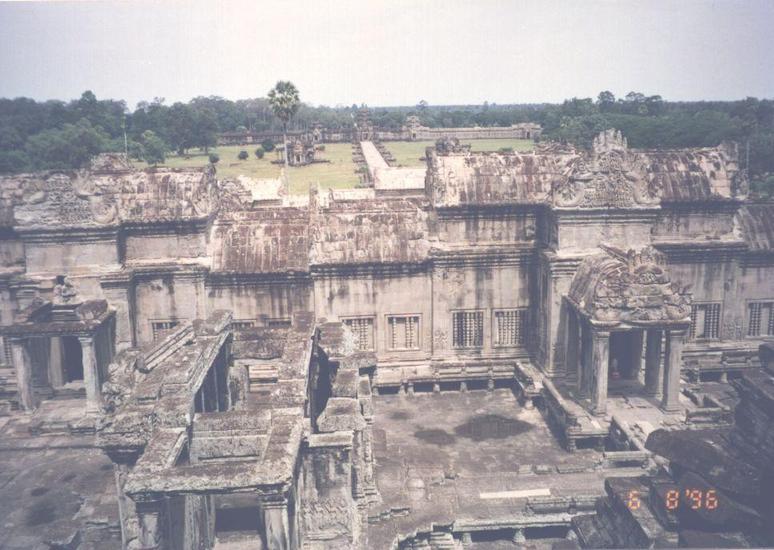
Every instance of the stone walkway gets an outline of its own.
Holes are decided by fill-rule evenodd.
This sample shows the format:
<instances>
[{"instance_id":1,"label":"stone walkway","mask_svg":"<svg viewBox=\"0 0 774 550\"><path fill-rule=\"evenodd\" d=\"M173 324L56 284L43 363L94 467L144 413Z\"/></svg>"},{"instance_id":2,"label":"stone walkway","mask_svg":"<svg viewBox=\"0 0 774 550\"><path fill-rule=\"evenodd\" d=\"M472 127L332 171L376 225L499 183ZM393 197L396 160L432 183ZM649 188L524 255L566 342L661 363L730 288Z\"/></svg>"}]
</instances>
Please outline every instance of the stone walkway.
<instances>
[{"instance_id":1,"label":"stone walkway","mask_svg":"<svg viewBox=\"0 0 774 550\"><path fill-rule=\"evenodd\" d=\"M375 180L376 171L379 169L385 169L389 168L387 163L377 149L373 142L369 141L364 141L360 143L365 161L366 161L371 178Z\"/></svg>"}]
</instances>

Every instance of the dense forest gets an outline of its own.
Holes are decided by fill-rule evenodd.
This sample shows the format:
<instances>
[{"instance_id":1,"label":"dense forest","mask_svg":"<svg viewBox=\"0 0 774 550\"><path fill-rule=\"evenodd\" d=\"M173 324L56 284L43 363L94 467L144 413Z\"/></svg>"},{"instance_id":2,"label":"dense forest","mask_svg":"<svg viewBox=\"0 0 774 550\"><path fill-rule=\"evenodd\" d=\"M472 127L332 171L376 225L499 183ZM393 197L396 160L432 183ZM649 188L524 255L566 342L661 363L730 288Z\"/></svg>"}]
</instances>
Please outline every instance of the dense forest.
<instances>
[{"instance_id":1,"label":"dense forest","mask_svg":"<svg viewBox=\"0 0 774 550\"><path fill-rule=\"evenodd\" d=\"M183 154L194 148L206 149L215 146L218 132L240 130L282 130L266 98L233 101L217 97L197 97L186 103L167 104L161 98L139 103L132 113L123 101L100 100L89 90L76 100L38 102L28 98L0 99L0 173L81 167L98 152L128 150L132 157L162 161L168 151ZM485 103L477 106L432 106L423 101L411 107L372 108L372 120L376 126L399 129L408 115L417 115L425 126L504 126L521 122L537 122L544 127L544 139L559 140L588 148L594 135L608 127L621 129L632 147L650 147L657 148L713 146L725 140L740 142L743 166L749 169L754 189L759 195L774 196L774 100L749 99L723 102L667 102L660 97L631 92L621 99L606 91L593 98L574 98L558 104L502 105ZM360 106L316 107L303 104L288 126L290 130L306 129L316 122L332 128L350 127Z\"/></svg>"}]
</instances>

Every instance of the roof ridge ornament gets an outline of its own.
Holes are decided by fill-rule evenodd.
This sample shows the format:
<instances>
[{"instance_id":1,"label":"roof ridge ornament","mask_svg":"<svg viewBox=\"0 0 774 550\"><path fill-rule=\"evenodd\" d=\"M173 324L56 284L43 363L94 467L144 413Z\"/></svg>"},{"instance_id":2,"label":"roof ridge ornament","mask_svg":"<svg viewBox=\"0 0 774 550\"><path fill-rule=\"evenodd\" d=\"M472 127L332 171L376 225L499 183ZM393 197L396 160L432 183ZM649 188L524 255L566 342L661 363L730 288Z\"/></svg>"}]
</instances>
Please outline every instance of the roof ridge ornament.
<instances>
[{"instance_id":1,"label":"roof ridge ornament","mask_svg":"<svg viewBox=\"0 0 774 550\"><path fill-rule=\"evenodd\" d=\"M563 207L596 208L637 208L658 206L663 186L659 180L649 176L646 159L641 154L629 151L627 140L617 129L607 129L594 138L591 155L578 156L569 166L564 177L554 184L553 194L556 206Z\"/></svg>"}]
</instances>

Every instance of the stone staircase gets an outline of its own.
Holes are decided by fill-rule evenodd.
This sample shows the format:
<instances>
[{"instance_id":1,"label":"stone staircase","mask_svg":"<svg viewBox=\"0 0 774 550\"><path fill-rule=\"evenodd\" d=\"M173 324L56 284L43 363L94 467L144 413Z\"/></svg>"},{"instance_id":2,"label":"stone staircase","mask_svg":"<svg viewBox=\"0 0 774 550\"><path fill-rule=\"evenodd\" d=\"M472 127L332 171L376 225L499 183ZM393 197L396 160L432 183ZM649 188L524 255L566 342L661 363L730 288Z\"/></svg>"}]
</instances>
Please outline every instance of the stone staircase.
<instances>
[{"instance_id":1,"label":"stone staircase","mask_svg":"<svg viewBox=\"0 0 774 550\"><path fill-rule=\"evenodd\" d=\"M451 532L445 531L434 531L430 534L429 545L434 550L455 550L459 547L456 543Z\"/></svg>"},{"instance_id":2,"label":"stone staircase","mask_svg":"<svg viewBox=\"0 0 774 550\"><path fill-rule=\"evenodd\" d=\"M276 364L256 363L248 364L248 373L250 392L257 393L268 392L278 379L278 368Z\"/></svg>"}]
</instances>

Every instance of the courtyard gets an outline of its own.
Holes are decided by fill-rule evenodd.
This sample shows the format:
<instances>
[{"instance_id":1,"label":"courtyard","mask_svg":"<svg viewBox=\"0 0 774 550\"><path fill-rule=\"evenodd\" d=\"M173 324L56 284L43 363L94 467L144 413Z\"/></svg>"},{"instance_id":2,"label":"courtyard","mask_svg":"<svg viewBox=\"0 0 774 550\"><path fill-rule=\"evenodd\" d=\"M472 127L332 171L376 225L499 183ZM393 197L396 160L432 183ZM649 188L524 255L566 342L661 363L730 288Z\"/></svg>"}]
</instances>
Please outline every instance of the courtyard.
<instances>
[{"instance_id":1,"label":"courtyard","mask_svg":"<svg viewBox=\"0 0 774 550\"><path fill-rule=\"evenodd\" d=\"M5 550L25 550L35 548L96 548L108 550L121 548L121 541L113 466L108 458L98 449L74 446L75 442L71 437L66 445L58 446L66 438L51 436L22 439L10 438L3 432L4 445L0 449L0 546Z\"/></svg>"},{"instance_id":2,"label":"courtyard","mask_svg":"<svg viewBox=\"0 0 774 550\"><path fill-rule=\"evenodd\" d=\"M429 141L391 141L384 144L401 167L421 167L425 165L425 161L421 160L425 155L426 148L435 146L435 142ZM527 139L476 139L472 140L461 140L462 145L470 145L473 152L496 152L502 149L520 152L532 150L535 145L533 140Z\"/></svg>"},{"instance_id":3,"label":"courtyard","mask_svg":"<svg viewBox=\"0 0 774 550\"><path fill-rule=\"evenodd\" d=\"M295 167L288 167L287 172L291 195L307 195L310 183L319 183L322 189L354 188L359 180L352 157L352 145L348 143L329 143L324 145L325 149L320 155L324 162ZM267 152L261 160L253 154L259 144L244 145L222 146L211 148L210 152L219 155L219 160L215 167L219 178L235 178L242 175L255 179L277 179L285 165L272 163L278 159L277 151ZM172 168L205 167L209 162L208 156L203 151L193 150L187 155L169 155L163 165ZM237 155L243 150L250 154L246 160L240 160ZM136 162L137 167L145 168L146 163Z\"/></svg>"},{"instance_id":4,"label":"courtyard","mask_svg":"<svg viewBox=\"0 0 774 550\"><path fill-rule=\"evenodd\" d=\"M439 394L387 395L374 397L374 437L375 471L382 502L369 512L368 541L373 548L386 548L394 539L417 531L430 529L432 525L484 521L511 525L526 513L529 501L566 497L594 497L603 494L602 453L587 448L571 454L563 450L551 432L538 409L522 407L510 389L499 389L494 391L444 392ZM531 547L542 548L555 539L564 537L548 530L543 536L535 529L535 540L530 542ZM480 541L482 548L513 547L510 542L497 540L496 536L486 541L474 533L473 542ZM638 469L625 468L606 475L630 474ZM379 515L380 521L369 521Z\"/></svg>"}]
</instances>

